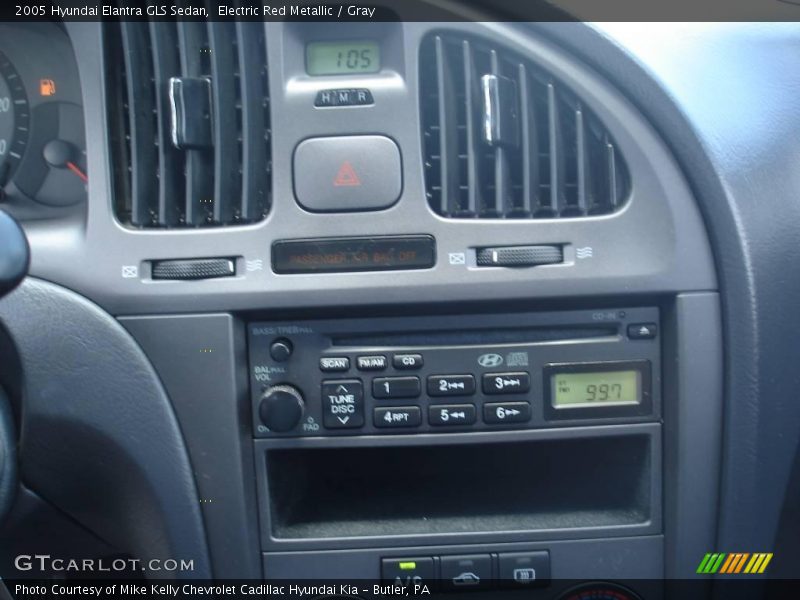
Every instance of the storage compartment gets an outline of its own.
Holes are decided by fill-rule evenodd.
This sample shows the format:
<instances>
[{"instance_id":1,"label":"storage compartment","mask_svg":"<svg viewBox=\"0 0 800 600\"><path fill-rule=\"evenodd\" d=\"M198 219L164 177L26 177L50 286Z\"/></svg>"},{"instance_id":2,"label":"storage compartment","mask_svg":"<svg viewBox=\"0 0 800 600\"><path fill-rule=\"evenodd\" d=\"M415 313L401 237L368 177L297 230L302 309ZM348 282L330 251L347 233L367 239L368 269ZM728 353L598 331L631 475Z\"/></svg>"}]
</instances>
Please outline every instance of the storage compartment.
<instances>
[{"instance_id":1,"label":"storage compartment","mask_svg":"<svg viewBox=\"0 0 800 600\"><path fill-rule=\"evenodd\" d=\"M415 446L346 447L311 449L275 449L266 451L273 537L292 539L360 537L471 532L535 531L639 525L649 522L654 491L652 437L644 434L603 437L494 443Z\"/></svg>"}]
</instances>

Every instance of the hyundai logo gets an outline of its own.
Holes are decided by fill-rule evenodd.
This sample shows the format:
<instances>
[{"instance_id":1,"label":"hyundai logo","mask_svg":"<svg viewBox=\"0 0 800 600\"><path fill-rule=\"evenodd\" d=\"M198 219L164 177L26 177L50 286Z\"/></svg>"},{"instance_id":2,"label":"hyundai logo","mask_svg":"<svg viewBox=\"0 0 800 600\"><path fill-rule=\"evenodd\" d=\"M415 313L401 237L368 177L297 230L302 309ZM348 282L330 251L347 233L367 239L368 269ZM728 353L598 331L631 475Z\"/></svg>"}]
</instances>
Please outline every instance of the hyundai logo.
<instances>
[{"instance_id":1,"label":"hyundai logo","mask_svg":"<svg viewBox=\"0 0 800 600\"><path fill-rule=\"evenodd\" d=\"M495 367L500 366L503 362L503 358L501 355L494 353L488 353L482 355L478 357L478 364L483 367Z\"/></svg>"}]
</instances>

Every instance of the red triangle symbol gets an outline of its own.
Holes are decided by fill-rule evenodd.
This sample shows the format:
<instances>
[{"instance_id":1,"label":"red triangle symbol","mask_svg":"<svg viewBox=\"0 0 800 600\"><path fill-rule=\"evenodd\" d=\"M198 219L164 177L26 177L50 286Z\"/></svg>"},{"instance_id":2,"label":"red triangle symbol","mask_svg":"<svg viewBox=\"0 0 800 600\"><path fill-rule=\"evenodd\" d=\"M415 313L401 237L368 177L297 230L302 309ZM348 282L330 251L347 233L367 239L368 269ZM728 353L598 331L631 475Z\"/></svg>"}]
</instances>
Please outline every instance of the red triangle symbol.
<instances>
[{"instance_id":1,"label":"red triangle symbol","mask_svg":"<svg viewBox=\"0 0 800 600\"><path fill-rule=\"evenodd\" d=\"M349 161L344 161L341 166L334 180L334 186L360 186L361 182Z\"/></svg>"}]
</instances>

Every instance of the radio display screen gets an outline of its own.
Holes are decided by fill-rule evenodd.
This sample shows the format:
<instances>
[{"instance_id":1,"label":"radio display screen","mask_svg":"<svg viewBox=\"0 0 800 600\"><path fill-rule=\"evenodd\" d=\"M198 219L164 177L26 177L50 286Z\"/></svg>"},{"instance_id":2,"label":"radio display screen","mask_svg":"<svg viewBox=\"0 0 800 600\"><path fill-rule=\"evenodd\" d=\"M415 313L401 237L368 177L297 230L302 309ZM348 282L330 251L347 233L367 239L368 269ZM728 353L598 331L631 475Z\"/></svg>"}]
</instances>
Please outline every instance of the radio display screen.
<instances>
[{"instance_id":1,"label":"radio display screen","mask_svg":"<svg viewBox=\"0 0 800 600\"><path fill-rule=\"evenodd\" d=\"M557 409L582 408L610 406L636 405L641 403L642 397L641 375L637 369L630 370L573 372L556 372L551 375L551 395L553 407Z\"/></svg>"},{"instance_id":2,"label":"radio display screen","mask_svg":"<svg viewBox=\"0 0 800 600\"><path fill-rule=\"evenodd\" d=\"M380 70L380 51L379 44L373 40L354 41L312 42L307 45L306 52L306 69L308 74L313 76L330 75L376 73Z\"/></svg>"}]
</instances>

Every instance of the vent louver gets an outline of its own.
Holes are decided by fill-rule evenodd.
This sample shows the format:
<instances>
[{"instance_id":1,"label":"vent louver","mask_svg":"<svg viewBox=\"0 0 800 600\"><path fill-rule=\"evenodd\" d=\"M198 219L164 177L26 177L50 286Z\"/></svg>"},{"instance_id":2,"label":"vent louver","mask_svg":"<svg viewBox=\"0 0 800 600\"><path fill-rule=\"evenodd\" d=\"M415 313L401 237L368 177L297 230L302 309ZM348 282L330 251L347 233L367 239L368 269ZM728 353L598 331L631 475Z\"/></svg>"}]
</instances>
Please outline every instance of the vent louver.
<instances>
[{"instance_id":1,"label":"vent louver","mask_svg":"<svg viewBox=\"0 0 800 600\"><path fill-rule=\"evenodd\" d=\"M271 152L266 54L263 24L257 23L151 21L107 23L108 100L115 179L115 213L121 223L138 228L162 228L228 226L257 222L265 217L271 205Z\"/></svg>"},{"instance_id":2,"label":"vent louver","mask_svg":"<svg viewBox=\"0 0 800 600\"><path fill-rule=\"evenodd\" d=\"M430 207L440 215L452 218L494 218L527 219L573 217L614 213L627 199L629 180L626 167L609 134L573 93L532 62L481 40L442 33L428 36L420 47L421 99L426 191Z\"/></svg>"}]
</instances>

